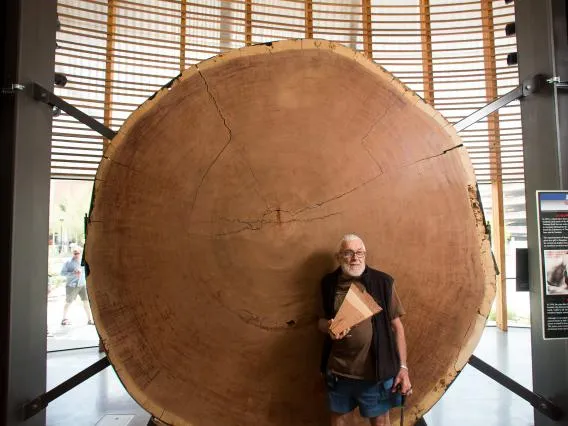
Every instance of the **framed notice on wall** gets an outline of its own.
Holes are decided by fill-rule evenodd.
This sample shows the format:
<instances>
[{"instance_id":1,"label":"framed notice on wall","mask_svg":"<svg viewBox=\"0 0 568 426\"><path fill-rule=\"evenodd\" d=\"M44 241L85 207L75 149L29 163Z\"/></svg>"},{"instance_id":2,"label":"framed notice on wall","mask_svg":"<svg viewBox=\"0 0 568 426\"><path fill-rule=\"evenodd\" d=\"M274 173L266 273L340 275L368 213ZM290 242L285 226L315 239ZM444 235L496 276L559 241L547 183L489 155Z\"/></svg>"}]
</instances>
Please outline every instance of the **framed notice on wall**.
<instances>
[{"instance_id":1,"label":"framed notice on wall","mask_svg":"<svg viewBox=\"0 0 568 426\"><path fill-rule=\"evenodd\" d=\"M544 339L568 338L568 274L567 270L568 262L568 191L537 191L538 230L539 238L541 275L543 292L542 296Z\"/></svg>"}]
</instances>

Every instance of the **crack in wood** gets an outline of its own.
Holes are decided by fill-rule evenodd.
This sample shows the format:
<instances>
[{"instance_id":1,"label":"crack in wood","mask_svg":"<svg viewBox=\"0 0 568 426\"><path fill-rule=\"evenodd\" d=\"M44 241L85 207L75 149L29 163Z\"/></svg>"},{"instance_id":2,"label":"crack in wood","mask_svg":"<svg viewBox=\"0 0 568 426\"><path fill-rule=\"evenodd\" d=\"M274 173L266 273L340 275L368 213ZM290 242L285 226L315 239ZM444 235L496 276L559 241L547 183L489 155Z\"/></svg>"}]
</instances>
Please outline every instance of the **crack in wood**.
<instances>
[{"instance_id":1,"label":"crack in wood","mask_svg":"<svg viewBox=\"0 0 568 426\"><path fill-rule=\"evenodd\" d=\"M216 109L219 116L223 122L224 127L227 129L228 135L228 139L222 148L209 165L205 171L196 190L191 204L190 211L190 220L193 213L195 205L197 199L202 186L207 176L212 168L222 155L230 144L232 140L232 132L228 125L226 120L219 107L215 98L211 92L209 85L205 77L197 65L195 65L197 71L204 83L206 90Z\"/></svg>"},{"instance_id":2,"label":"crack in wood","mask_svg":"<svg viewBox=\"0 0 568 426\"><path fill-rule=\"evenodd\" d=\"M456 149L464 147L463 143L454 146L450 148L443 150L441 153L425 157L421 159L415 161L403 167L409 167L421 162L440 157Z\"/></svg>"},{"instance_id":3,"label":"crack in wood","mask_svg":"<svg viewBox=\"0 0 568 426\"><path fill-rule=\"evenodd\" d=\"M313 204L297 210L292 213L296 215L305 211L315 209L320 207L330 202L335 201L358 190L363 187L371 183L383 175L383 173L379 173L372 178L349 190L323 201L317 202Z\"/></svg>"},{"instance_id":4,"label":"crack in wood","mask_svg":"<svg viewBox=\"0 0 568 426\"><path fill-rule=\"evenodd\" d=\"M376 159L372 154L370 150L366 144L366 142L370 134L376 127L386 116L390 109L387 107L372 124L369 129L366 133L361 139L361 145L365 150L374 163L377 165L381 174L383 173L383 169Z\"/></svg>"},{"instance_id":5,"label":"crack in wood","mask_svg":"<svg viewBox=\"0 0 568 426\"><path fill-rule=\"evenodd\" d=\"M322 216L311 218L300 219L294 218L287 220L283 220L280 218L278 218L278 212L282 212L284 210L274 210L277 214L276 220L266 220L262 218L255 220L249 221L238 219L234 219L222 218L220 219L226 220L232 222L245 224L247 226L235 230L222 233L217 233L213 235L218 236L225 236L237 234L246 231L258 231L262 229L264 225L268 224L272 224L279 225L292 223L297 222L310 222L319 220L323 220L333 216L340 215L342 212L336 212L332 213Z\"/></svg>"}]
</instances>

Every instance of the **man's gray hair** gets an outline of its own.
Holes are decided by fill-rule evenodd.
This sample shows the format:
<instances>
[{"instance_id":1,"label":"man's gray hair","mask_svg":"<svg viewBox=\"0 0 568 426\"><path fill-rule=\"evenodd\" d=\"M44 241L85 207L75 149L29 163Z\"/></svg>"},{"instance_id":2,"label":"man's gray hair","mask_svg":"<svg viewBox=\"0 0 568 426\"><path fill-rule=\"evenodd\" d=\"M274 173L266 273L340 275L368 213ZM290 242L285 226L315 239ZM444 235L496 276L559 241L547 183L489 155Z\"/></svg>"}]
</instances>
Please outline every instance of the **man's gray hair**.
<instances>
[{"instance_id":1,"label":"man's gray hair","mask_svg":"<svg viewBox=\"0 0 568 426\"><path fill-rule=\"evenodd\" d=\"M345 242L358 240L359 242L360 240L363 246L363 249L366 249L363 241L362 238L357 235L353 233L349 233L351 234L345 234L342 238L339 243L337 252L339 253L341 250Z\"/></svg>"}]
</instances>

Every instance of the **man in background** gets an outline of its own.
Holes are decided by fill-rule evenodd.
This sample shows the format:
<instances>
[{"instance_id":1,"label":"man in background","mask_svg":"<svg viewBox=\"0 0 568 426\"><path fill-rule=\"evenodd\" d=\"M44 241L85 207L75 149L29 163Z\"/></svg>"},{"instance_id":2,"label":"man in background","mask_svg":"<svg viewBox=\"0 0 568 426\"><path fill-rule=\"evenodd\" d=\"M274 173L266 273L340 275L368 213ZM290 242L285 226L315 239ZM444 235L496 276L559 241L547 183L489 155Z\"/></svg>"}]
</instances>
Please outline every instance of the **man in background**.
<instances>
[{"instance_id":1,"label":"man in background","mask_svg":"<svg viewBox=\"0 0 568 426\"><path fill-rule=\"evenodd\" d=\"M346 424L347 414L358 406L361 416L368 418L371 426L383 426L390 425L388 410L401 404L400 394L410 395L412 391L406 359L407 355L404 330L400 317L405 313L394 287L394 280L390 275L366 266L366 251L364 243L357 235L349 234L342 237L336 257L340 265L335 271L325 276L321 282L322 298L325 317L319 320L319 329L326 334L322 357L321 370L326 379L332 426L342 426ZM369 293L381 307L382 311L336 337L328 330L351 285L357 285L360 289Z\"/></svg>"},{"instance_id":2,"label":"man in background","mask_svg":"<svg viewBox=\"0 0 568 426\"><path fill-rule=\"evenodd\" d=\"M86 314L89 326L94 324L87 296L85 274L84 269L81 264L81 255L82 251L79 246L73 246L71 259L65 262L62 268L61 273L62 276L66 277L66 301L64 306L63 317L61 324L65 326L71 325L71 321L68 318L68 311L70 306L78 296L80 297Z\"/></svg>"}]
</instances>

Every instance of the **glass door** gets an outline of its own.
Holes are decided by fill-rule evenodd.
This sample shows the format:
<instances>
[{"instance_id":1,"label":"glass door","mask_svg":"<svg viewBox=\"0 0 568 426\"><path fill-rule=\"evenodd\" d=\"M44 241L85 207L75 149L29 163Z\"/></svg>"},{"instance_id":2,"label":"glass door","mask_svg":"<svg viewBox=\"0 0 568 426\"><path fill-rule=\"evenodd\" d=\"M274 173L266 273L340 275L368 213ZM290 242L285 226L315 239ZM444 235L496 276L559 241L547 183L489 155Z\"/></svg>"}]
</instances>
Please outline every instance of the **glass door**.
<instances>
[{"instance_id":1,"label":"glass door","mask_svg":"<svg viewBox=\"0 0 568 426\"><path fill-rule=\"evenodd\" d=\"M48 331L47 336L47 352L98 346L99 338L92 320L86 289L85 271L81 264L83 248L85 243L84 226L84 218L89 209L93 184L89 181L51 179L49 233L48 241L49 251L47 278L48 295L47 318Z\"/></svg>"}]
</instances>

